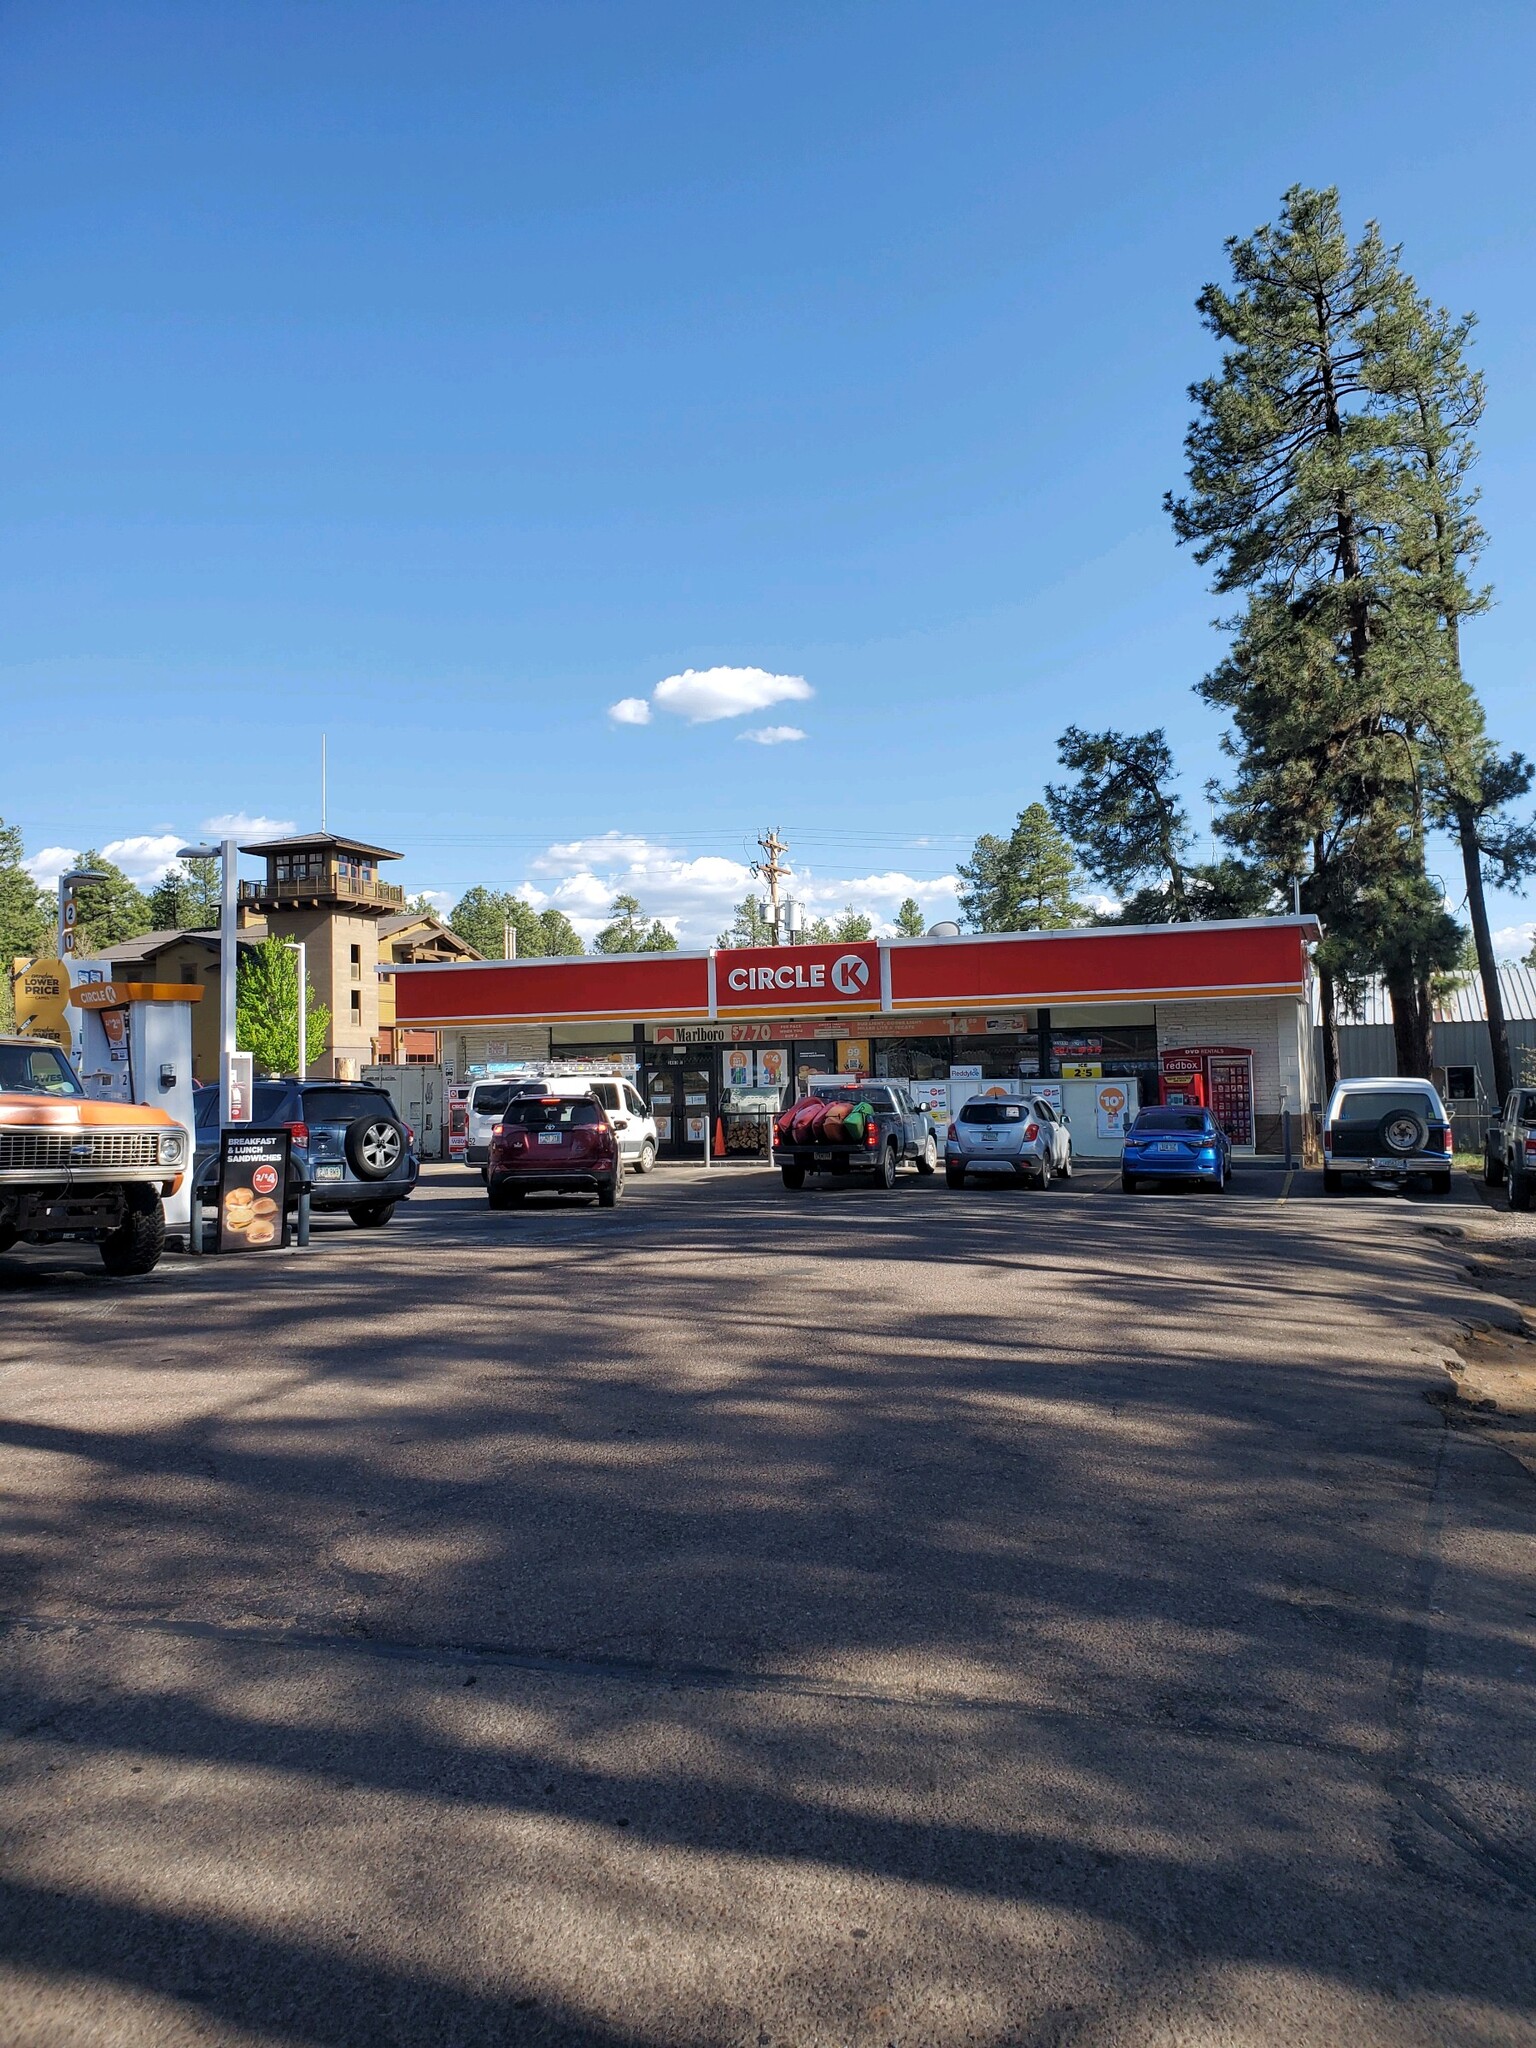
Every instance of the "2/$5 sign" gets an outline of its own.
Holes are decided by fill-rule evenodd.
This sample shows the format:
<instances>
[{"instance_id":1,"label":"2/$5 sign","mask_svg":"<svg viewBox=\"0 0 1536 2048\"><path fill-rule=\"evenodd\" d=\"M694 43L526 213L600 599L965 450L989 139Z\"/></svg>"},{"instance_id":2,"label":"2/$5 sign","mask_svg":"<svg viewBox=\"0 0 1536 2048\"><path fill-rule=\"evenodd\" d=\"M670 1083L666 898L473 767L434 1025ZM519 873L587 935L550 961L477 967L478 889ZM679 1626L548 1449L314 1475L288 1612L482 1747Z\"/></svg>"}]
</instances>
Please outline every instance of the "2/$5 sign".
<instances>
[{"instance_id":1,"label":"2/$5 sign","mask_svg":"<svg viewBox=\"0 0 1536 2048\"><path fill-rule=\"evenodd\" d=\"M870 944L847 947L815 947L740 950L716 955L716 1006L721 1009L760 1009L767 997L774 1008L823 1007L832 1002L868 1008L879 1001L878 946Z\"/></svg>"}]
</instances>

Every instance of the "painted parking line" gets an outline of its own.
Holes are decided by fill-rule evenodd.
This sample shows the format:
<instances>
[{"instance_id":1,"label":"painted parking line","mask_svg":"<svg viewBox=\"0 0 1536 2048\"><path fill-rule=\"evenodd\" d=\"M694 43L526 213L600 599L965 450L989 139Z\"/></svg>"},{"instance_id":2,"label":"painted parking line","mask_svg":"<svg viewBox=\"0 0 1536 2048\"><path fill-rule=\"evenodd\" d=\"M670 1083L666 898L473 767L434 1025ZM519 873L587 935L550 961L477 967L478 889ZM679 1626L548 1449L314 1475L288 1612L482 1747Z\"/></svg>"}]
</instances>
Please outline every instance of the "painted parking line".
<instances>
[{"instance_id":1,"label":"painted parking line","mask_svg":"<svg viewBox=\"0 0 1536 2048\"><path fill-rule=\"evenodd\" d=\"M1284 1204L1288 1201L1290 1189L1295 1176L1294 1170L1287 1170L1283 1184L1276 1204Z\"/></svg>"}]
</instances>

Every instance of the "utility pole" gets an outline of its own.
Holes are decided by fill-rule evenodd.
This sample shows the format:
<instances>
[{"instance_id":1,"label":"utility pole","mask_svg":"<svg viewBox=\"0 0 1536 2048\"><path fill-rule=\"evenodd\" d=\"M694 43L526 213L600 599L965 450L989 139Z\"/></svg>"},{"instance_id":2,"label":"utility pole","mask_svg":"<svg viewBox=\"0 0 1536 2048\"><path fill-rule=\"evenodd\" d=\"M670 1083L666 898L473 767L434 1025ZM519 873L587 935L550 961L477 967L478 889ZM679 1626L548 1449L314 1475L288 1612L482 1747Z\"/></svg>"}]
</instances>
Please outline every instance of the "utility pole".
<instances>
[{"instance_id":1,"label":"utility pole","mask_svg":"<svg viewBox=\"0 0 1536 2048\"><path fill-rule=\"evenodd\" d=\"M774 942L779 943L780 929L779 887L781 879L790 873L787 862L781 861L779 856L788 854L788 844L782 840L776 828L767 828L757 842L765 857L751 866L753 875L766 880L769 889Z\"/></svg>"}]
</instances>

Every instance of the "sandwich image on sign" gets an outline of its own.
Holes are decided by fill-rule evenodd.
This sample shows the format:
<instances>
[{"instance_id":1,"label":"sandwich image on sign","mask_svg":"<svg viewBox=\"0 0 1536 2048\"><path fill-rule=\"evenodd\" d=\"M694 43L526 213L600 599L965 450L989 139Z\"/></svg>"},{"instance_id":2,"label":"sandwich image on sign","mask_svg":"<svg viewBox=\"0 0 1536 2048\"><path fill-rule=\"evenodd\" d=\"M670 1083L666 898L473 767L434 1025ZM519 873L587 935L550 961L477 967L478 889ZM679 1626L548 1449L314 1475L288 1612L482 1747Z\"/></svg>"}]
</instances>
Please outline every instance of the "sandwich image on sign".
<instances>
[{"instance_id":1,"label":"sandwich image on sign","mask_svg":"<svg viewBox=\"0 0 1536 2048\"><path fill-rule=\"evenodd\" d=\"M287 1132L225 1131L223 1140L219 1197L219 1247L225 1251L262 1250L282 1244L284 1217L282 1195L287 1167L288 1139Z\"/></svg>"}]
</instances>

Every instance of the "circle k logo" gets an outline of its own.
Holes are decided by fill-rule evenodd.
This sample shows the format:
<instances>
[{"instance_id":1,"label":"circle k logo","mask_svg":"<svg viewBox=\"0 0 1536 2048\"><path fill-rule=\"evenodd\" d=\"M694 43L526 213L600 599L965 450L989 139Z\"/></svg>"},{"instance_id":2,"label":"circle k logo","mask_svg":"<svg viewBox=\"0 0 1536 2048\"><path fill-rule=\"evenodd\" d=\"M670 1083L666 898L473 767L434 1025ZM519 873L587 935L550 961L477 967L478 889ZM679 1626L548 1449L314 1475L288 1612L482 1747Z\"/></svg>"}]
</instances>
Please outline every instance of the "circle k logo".
<instances>
[{"instance_id":1,"label":"circle k logo","mask_svg":"<svg viewBox=\"0 0 1536 2048\"><path fill-rule=\"evenodd\" d=\"M857 954L845 954L833 962L830 976L833 987L838 993L853 997L865 988L869 979L869 968L866 960Z\"/></svg>"}]
</instances>

